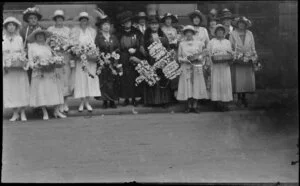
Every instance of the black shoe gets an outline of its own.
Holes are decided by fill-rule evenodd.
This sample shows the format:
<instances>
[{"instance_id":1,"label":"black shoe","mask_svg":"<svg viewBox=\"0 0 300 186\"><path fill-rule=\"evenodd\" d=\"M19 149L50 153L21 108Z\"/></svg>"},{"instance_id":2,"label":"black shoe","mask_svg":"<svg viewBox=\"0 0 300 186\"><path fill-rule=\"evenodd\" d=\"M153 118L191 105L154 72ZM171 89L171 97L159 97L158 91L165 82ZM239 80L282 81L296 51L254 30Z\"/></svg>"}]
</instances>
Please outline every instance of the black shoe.
<instances>
[{"instance_id":1,"label":"black shoe","mask_svg":"<svg viewBox=\"0 0 300 186\"><path fill-rule=\"evenodd\" d=\"M104 101L102 107L103 109L107 109L108 108L107 101Z\"/></svg>"},{"instance_id":2,"label":"black shoe","mask_svg":"<svg viewBox=\"0 0 300 186\"><path fill-rule=\"evenodd\" d=\"M123 102L123 106L125 106L129 105L129 99L125 99L124 104Z\"/></svg>"},{"instance_id":3,"label":"black shoe","mask_svg":"<svg viewBox=\"0 0 300 186\"><path fill-rule=\"evenodd\" d=\"M188 113L192 112L192 108L189 108L185 110L184 113Z\"/></svg>"},{"instance_id":4,"label":"black shoe","mask_svg":"<svg viewBox=\"0 0 300 186\"><path fill-rule=\"evenodd\" d=\"M131 104L136 107L138 105L136 100L134 99L133 98Z\"/></svg>"},{"instance_id":5,"label":"black shoe","mask_svg":"<svg viewBox=\"0 0 300 186\"><path fill-rule=\"evenodd\" d=\"M110 107L113 108L117 108L114 101L110 101Z\"/></svg>"},{"instance_id":6,"label":"black shoe","mask_svg":"<svg viewBox=\"0 0 300 186\"><path fill-rule=\"evenodd\" d=\"M198 109L194 108L193 107L193 112L199 114L200 112Z\"/></svg>"},{"instance_id":7,"label":"black shoe","mask_svg":"<svg viewBox=\"0 0 300 186\"><path fill-rule=\"evenodd\" d=\"M246 108L248 107L248 103L246 99L244 99L243 98L242 103Z\"/></svg>"}]
</instances>

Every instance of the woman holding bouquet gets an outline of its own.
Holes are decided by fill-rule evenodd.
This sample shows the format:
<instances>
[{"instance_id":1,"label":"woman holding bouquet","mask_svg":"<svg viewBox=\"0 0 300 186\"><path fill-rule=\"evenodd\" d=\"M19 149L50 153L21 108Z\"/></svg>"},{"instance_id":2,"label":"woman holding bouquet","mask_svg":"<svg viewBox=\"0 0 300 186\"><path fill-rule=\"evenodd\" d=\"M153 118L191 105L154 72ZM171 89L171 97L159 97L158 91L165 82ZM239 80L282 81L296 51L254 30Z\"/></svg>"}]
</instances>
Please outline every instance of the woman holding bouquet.
<instances>
[{"instance_id":1,"label":"woman holding bouquet","mask_svg":"<svg viewBox=\"0 0 300 186\"><path fill-rule=\"evenodd\" d=\"M204 99L208 99L207 91L202 69L204 54L202 56L201 53L203 52L204 44L202 41L195 40L193 37L195 33L194 27L190 25L183 28L183 32L186 38L185 41L182 41L179 46L178 55L179 62L183 64L181 65L182 73L180 76L177 99L183 101L188 101L188 108L185 113L191 112L200 113L197 109L197 100ZM198 67L195 65L200 65Z\"/></svg>"},{"instance_id":2,"label":"woman holding bouquet","mask_svg":"<svg viewBox=\"0 0 300 186\"><path fill-rule=\"evenodd\" d=\"M160 77L160 81L158 82L153 86L145 85L144 94L144 104L147 105L158 105L167 106L165 105L171 102L171 92L169 80L165 77L162 71L162 69L157 69L157 73ZM150 27L146 29L144 37L144 48L146 49L147 59L147 60L150 65L154 65L156 61L155 60L155 59L150 56L148 47L154 42L161 42L164 47L168 50L169 50L169 43L168 39L161 29L160 29L159 25L160 19L156 16L151 16L148 18L148 22L150 26Z\"/></svg>"},{"instance_id":3,"label":"woman holding bouquet","mask_svg":"<svg viewBox=\"0 0 300 186\"><path fill-rule=\"evenodd\" d=\"M68 105L66 101L68 96L71 96L73 91L73 82L70 64L70 58L69 53L63 51L63 49L59 49L58 51L54 51L59 55L64 57L64 59L65 65L61 68L57 68L56 70L59 75L61 86L63 90L64 96L64 104L61 105L59 109L60 109L60 112L66 112L66 114L69 110ZM65 18L64 12L61 10L56 10L53 17L51 18L55 21L55 25L48 28L48 31L52 32L54 34L58 35L62 39L66 46L69 41L70 37L70 29L66 26L63 25Z\"/></svg>"},{"instance_id":4,"label":"woman holding bouquet","mask_svg":"<svg viewBox=\"0 0 300 186\"><path fill-rule=\"evenodd\" d=\"M248 104L246 97L246 93L255 93L255 75L253 66L250 61L244 64L236 63L233 64L231 69L232 71L232 75L233 93L236 93L238 97L238 101L242 103L247 108ZM257 57L254 38L252 32L247 29L251 26L251 21L244 17L239 17L234 20L233 25L237 28L231 32L230 39L232 46L235 52L240 53L247 55L252 58L256 59Z\"/></svg>"},{"instance_id":5,"label":"woman holding bouquet","mask_svg":"<svg viewBox=\"0 0 300 186\"><path fill-rule=\"evenodd\" d=\"M216 102L215 106L217 110L224 111L228 111L227 103L232 100L232 92L231 77L229 61L225 57L220 59L218 63L214 59L220 56L230 56L227 58L230 58L232 54L232 50L230 41L225 38L225 27L220 24L216 25L214 33L216 37L211 40L208 45L208 50L213 62L211 64L211 100Z\"/></svg>"},{"instance_id":6,"label":"woman holding bouquet","mask_svg":"<svg viewBox=\"0 0 300 186\"><path fill-rule=\"evenodd\" d=\"M30 90L30 106L35 107L42 107L43 115L43 120L48 120L49 118L48 113L45 106L55 106L54 116L56 117L65 118L66 116L59 112L58 105L63 104L63 94L59 80L56 72L53 66L47 68L47 69L43 68L39 68L38 64L41 65L48 65L50 64L49 60L53 59L53 54L50 47L47 44L45 40L51 36L51 32L43 30L35 30L28 38L28 43L32 43L29 45L28 52L29 66L33 69L32 74L32 80Z\"/></svg>"},{"instance_id":7,"label":"woman holding bouquet","mask_svg":"<svg viewBox=\"0 0 300 186\"><path fill-rule=\"evenodd\" d=\"M29 85L28 76L26 72L21 65L19 68L6 68L6 61L10 59L15 56L19 56L23 55L25 58L25 53L23 47L23 40L19 33L20 28L22 23L14 17L9 17L4 20L3 25L3 32L4 32L2 44L3 60L3 66L4 70L3 75L3 94L4 108L13 108L14 112L12 117L9 121L17 121L20 117L19 112L21 112L21 120L26 122L25 107L29 106L29 92L30 90ZM19 61L23 63L25 68L25 61Z\"/></svg>"},{"instance_id":8,"label":"woman holding bouquet","mask_svg":"<svg viewBox=\"0 0 300 186\"><path fill-rule=\"evenodd\" d=\"M77 111L82 112L85 106L89 112L92 112L92 108L89 102L90 97L97 97L101 96L99 84L99 79L96 73L97 65L96 61L93 61L89 58L87 58L87 64L83 64L83 60L78 56L74 59L76 60L75 75L74 98L80 98L81 100L80 106ZM75 45L84 46L91 46L96 50L95 42L96 34L96 30L89 25L89 21L91 18L87 12L81 12L79 16L75 19L80 22L80 26L75 26L71 31L71 44Z\"/></svg>"},{"instance_id":9,"label":"woman holding bouquet","mask_svg":"<svg viewBox=\"0 0 300 186\"><path fill-rule=\"evenodd\" d=\"M125 106L129 104L130 97L132 100L131 104L135 106L138 105L135 98L141 95L140 87L135 87L135 81L138 76L138 74L135 68L135 64L129 59L132 57L136 57L140 59L143 57L143 51L144 53L143 44L143 36L141 32L137 29L132 26L132 22L133 16L132 12L126 11L117 15L117 19L122 26L122 29L119 36L120 48L120 62L123 66L123 70L124 72L120 82L120 86L121 90L120 93L120 97L125 98L124 105Z\"/></svg>"},{"instance_id":10,"label":"woman holding bouquet","mask_svg":"<svg viewBox=\"0 0 300 186\"><path fill-rule=\"evenodd\" d=\"M108 106L112 108L116 108L116 106L115 101L118 100L118 95L117 95L119 91L118 80L118 72L116 68L117 62L110 58L111 59L108 59L109 64L104 64L103 68L99 66L98 67L98 68L102 68L100 74L99 73L100 86L103 102L103 107L104 109L108 107ZM117 54L117 53L119 49L119 43L117 39L114 35L110 34L111 26L109 18L107 16L97 21L96 25L99 29L100 27L101 32L98 32L95 40L96 46L100 49L99 53L104 53L104 56L111 55L113 52ZM113 64L116 63L115 65ZM109 101L109 106L108 104Z\"/></svg>"}]
</instances>

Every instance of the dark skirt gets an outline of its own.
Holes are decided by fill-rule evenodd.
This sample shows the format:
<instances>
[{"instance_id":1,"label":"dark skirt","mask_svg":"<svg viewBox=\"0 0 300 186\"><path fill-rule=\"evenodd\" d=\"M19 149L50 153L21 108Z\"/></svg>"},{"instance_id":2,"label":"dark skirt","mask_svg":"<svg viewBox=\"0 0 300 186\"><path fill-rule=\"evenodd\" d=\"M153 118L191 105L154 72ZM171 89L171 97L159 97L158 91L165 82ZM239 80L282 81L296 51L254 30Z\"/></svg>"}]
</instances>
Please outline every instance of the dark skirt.
<instances>
[{"instance_id":1,"label":"dark skirt","mask_svg":"<svg viewBox=\"0 0 300 186\"><path fill-rule=\"evenodd\" d=\"M231 73L232 85L233 93L251 93L255 92L255 74L253 68L251 64L235 64L231 65Z\"/></svg>"},{"instance_id":2,"label":"dark skirt","mask_svg":"<svg viewBox=\"0 0 300 186\"><path fill-rule=\"evenodd\" d=\"M103 100L109 101L113 101L118 100L119 85L118 76L113 75L111 71L107 66L106 68L104 68L99 76L100 85L101 95Z\"/></svg>"}]
</instances>

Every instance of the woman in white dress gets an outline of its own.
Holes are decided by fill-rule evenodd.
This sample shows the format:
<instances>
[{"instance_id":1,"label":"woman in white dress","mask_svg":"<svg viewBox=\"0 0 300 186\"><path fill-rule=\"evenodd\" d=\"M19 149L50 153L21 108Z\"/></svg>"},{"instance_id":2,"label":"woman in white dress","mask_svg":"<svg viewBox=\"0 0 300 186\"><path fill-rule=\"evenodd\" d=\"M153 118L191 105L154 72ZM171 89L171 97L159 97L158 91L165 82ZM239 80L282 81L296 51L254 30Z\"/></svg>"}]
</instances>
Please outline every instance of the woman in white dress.
<instances>
[{"instance_id":1,"label":"woman in white dress","mask_svg":"<svg viewBox=\"0 0 300 186\"><path fill-rule=\"evenodd\" d=\"M30 107L41 107L43 112L43 120L48 120L49 118L48 113L46 109L47 106L55 106L54 115L57 119L57 117L61 118L65 118L66 116L59 112L58 105L63 104L63 94L58 77L57 72L56 74L55 68L45 71L37 68L35 68L35 59L38 58L41 60L50 60L53 56L50 46L46 44L46 40L52 33L44 30L37 30L28 36L28 54L29 66L33 69L32 74L32 78L30 90Z\"/></svg>"},{"instance_id":2,"label":"woman in white dress","mask_svg":"<svg viewBox=\"0 0 300 186\"><path fill-rule=\"evenodd\" d=\"M75 76L74 97L82 99L79 107L77 111L82 112L85 106L89 112L92 112L92 108L89 102L90 97L100 97L101 95L99 82L99 78L96 74L97 63L92 61L88 61L87 68L94 78L89 77L87 73L82 70L82 65L79 60L81 59L76 58ZM71 31L71 43L84 45L87 44L95 44L96 30L89 25L89 22L91 18L86 12L81 12L77 19L80 23L80 25L74 27Z\"/></svg>"},{"instance_id":3,"label":"woman in white dress","mask_svg":"<svg viewBox=\"0 0 300 186\"><path fill-rule=\"evenodd\" d=\"M196 34L194 36L195 40L198 40L204 42L206 48L209 41L209 36L205 25L206 23L206 19L205 15L202 14L199 10L195 10L195 11L189 14L189 17L192 22L193 25L196 32Z\"/></svg>"},{"instance_id":4,"label":"woman in white dress","mask_svg":"<svg viewBox=\"0 0 300 186\"><path fill-rule=\"evenodd\" d=\"M222 111L227 111L228 109L227 104L228 102L233 100L232 93L231 77L230 66L228 62L216 63L212 62L211 65L211 100L216 102L216 109ZM214 32L216 37L211 40L208 45L208 48L210 56L219 55L217 54L231 53L232 55L232 50L230 41L226 39L225 38L225 28L222 24L217 24Z\"/></svg>"},{"instance_id":5,"label":"woman in white dress","mask_svg":"<svg viewBox=\"0 0 300 186\"><path fill-rule=\"evenodd\" d=\"M183 28L183 32L186 38L185 40L180 43L178 53L178 58L181 65L182 74L180 75L179 82L177 98L179 100L188 100L188 108L185 113L191 112L200 113L197 109L197 100L204 99L208 99L208 96L205 82L203 74L202 65L194 64L190 61L190 57L196 55L195 61L198 63L204 60L198 59L202 57L198 56L203 52L204 44L202 41L195 40L193 37L195 33L194 27L190 25Z\"/></svg>"},{"instance_id":6,"label":"woman in white dress","mask_svg":"<svg viewBox=\"0 0 300 186\"><path fill-rule=\"evenodd\" d=\"M57 68L56 70L59 75L60 81L64 96L64 104L60 105L60 112L65 112L66 114L69 110L69 108L67 102L67 97L71 96L73 91L74 85L73 78L73 74L70 65L70 54L66 52L58 52L58 55L60 55L64 56L65 65L61 68ZM55 25L48 28L48 31L52 32L52 33L57 35L64 39L66 43L69 42L70 36L70 30L66 25L65 27L63 23L65 19L64 11L60 10L56 10L54 13L53 20L55 21Z\"/></svg>"},{"instance_id":7,"label":"woman in white dress","mask_svg":"<svg viewBox=\"0 0 300 186\"><path fill-rule=\"evenodd\" d=\"M20 117L19 112L21 112L21 121L26 121L27 120L25 112L25 107L29 106L29 85L28 76L26 72L23 68L10 68L8 69L4 69L3 76L3 94L4 108L13 108L14 112L12 117L9 121L17 121ZM20 21L13 17L9 17L4 20L3 25L3 40L2 42L3 62L8 59L14 56L24 54L23 40L19 33L21 25Z\"/></svg>"}]
</instances>

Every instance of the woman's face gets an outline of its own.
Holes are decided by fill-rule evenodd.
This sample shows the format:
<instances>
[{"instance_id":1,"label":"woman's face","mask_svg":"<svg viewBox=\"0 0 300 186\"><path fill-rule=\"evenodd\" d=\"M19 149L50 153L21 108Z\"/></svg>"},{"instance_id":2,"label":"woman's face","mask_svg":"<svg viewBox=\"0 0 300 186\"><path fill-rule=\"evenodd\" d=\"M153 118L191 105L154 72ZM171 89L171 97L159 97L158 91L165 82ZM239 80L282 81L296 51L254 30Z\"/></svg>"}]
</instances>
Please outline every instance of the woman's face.
<instances>
[{"instance_id":1,"label":"woman's face","mask_svg":"<svg viewBox=\"0 0 300 186\"><path fill-rule=\"evenodd\" d=\"M108 22L104 23L103 22L101 29L105 32L109 32L110 31L110 27L111 27L110 23L106 23Z\"/></svg>"},{"instance_id":2,"label":"woman's face","mask_svg":"<svg viewBox=\"0 0 300 186\"><path fill-rule=\"evenodd\" d=\"M231 24L231 19L224 19L222 22L225 27L226 25L228 28Z\"/></svg>"},{"instance_id":3,"label":"woman's face","mask_svg":"<svg viewBox=\"0 0 300 186\"><path fill-rule=\"evenodd\" d=\"M192 40L193 39L193 35L194 35L192 31L187 31L186 30L185 35L188 40Z\"/></svg>"},{"instance_id":4,"label":"woman's face","mask_svg":"<svg viewBox=\"0 0 300 186\"><path fill-rule=\"evenodd\" d=\"M38 21L38 20L37 16L32 14L33 15L29 15L28 19L28 23L31 25L37 25Z\"/></svg>"},{"instance_id":5,"label":"woman's face","mask_svg":"<svg viewBox=\"0 0 300 186\"><path fill-rule=\"evenodd\" d=\"M10 23L7 24L6 28L9 33L14 33L16 31L16 27L15 23L10 22Z\"/></svg>"},{"instance_id":6,"label":"woman's face","mask_svg":"<svg viewBox=\"0 0 300 186\"><path fill-rule=\"evenodd\" d=\"M63 25L64 20L63 17L59 16L55 18L55 21L56 25Z\"/></svg>"},{"instance_id":7,"label":"woman's face","mask_svg":"<svg viewBox=\"0 0 300 186\"><path fill-rule=\"evenodd\" d=\"M38 42L40 43L45 42L45 35L42 33L38 34L36 36L37 43Z\"/></svg>"},{"instance_id":8,"label":"woman's face","mask_svg":"<svg viewBox=\"0 0 300 186\"><path fill-rule=\"evenodd\" d=\"M193 19L193 24L196 25L200 25L201 21L201 19L197 16L196 15Z\"/></svg>"},{"instance_id":9,"label":"woman's face","mask_svg":"<svg viewBox=\"0 0 300 186\"><path fill-rule=\"evenodd\" d=\"M139 20L139 24L141 25L145 25L146 23L146 19L142 18L140 19Z\"/></svg>"},{"instance_id":10,"label":"woman's face","mask_svg":"<svg viewBox=\"0 0 300 186\"><path fill-rule=\"evenodd\" d=\"M151 30L154 31L158 31L159 25L158 23L151 23L150 26Z\"/></svg>"},{"instance_id":11,"label":"woman's face","mask_svg":"<svg viewBox=\"0 0 300 186\"><path fill-rule=\"evenodd\" d=\"M172 24L172 19L169 17L168 16L165 20L165 24L168 26L171 26Z\"/></svg>"},{"instance_id":12,"label":"woman's face","mask_svg":"<svg viewBox=\"0 0 300 186\"><path fill-rule=\"evenodd\" d=\"M238 28L242 30L245 30L246 28L246 24L245 23L240 21L239 23L238 21Z\"/></svg>"},{"instance_id":13,"label":"woman's face","mask_svg":"<svg viewBox=\"0 0 300 186\"><path fill-rule=\"evenodd\" d=\"M81 18L80 21L80 25L83 26L87 26L88 22L88 19L86 18Z\"/></svg>"},{"instance_id":14,"label":"woman's face","mask_svg":"<svg viewBox=\"0 0 300 186\"><path fill-rule=\"evenodd\" d=\"M217 37L219 38L223 38L224 36L225 31L222 29L217 29L216 34Z\"/></svg>"},{"instance_id":15,"label":"woman's face","mask_svg":"<svg viewBox=\"0 0 300 186\"><path fill-rule=\"evenodd\" d=\"M209 26L212 28L216 26L217 22L214 20L212 21L210 21Z\"/></svg>"},{"instance_id":16,"label":"woman's face","mask_svg":"<svg viewBox=\"0 0 300 186\"><path fill-rule=\"evenodd\" d=\"M132 24L131 20L128 21L123 24L124 27L128 29L129 28L131 28Z\"/></svg>"}]
</instances>

